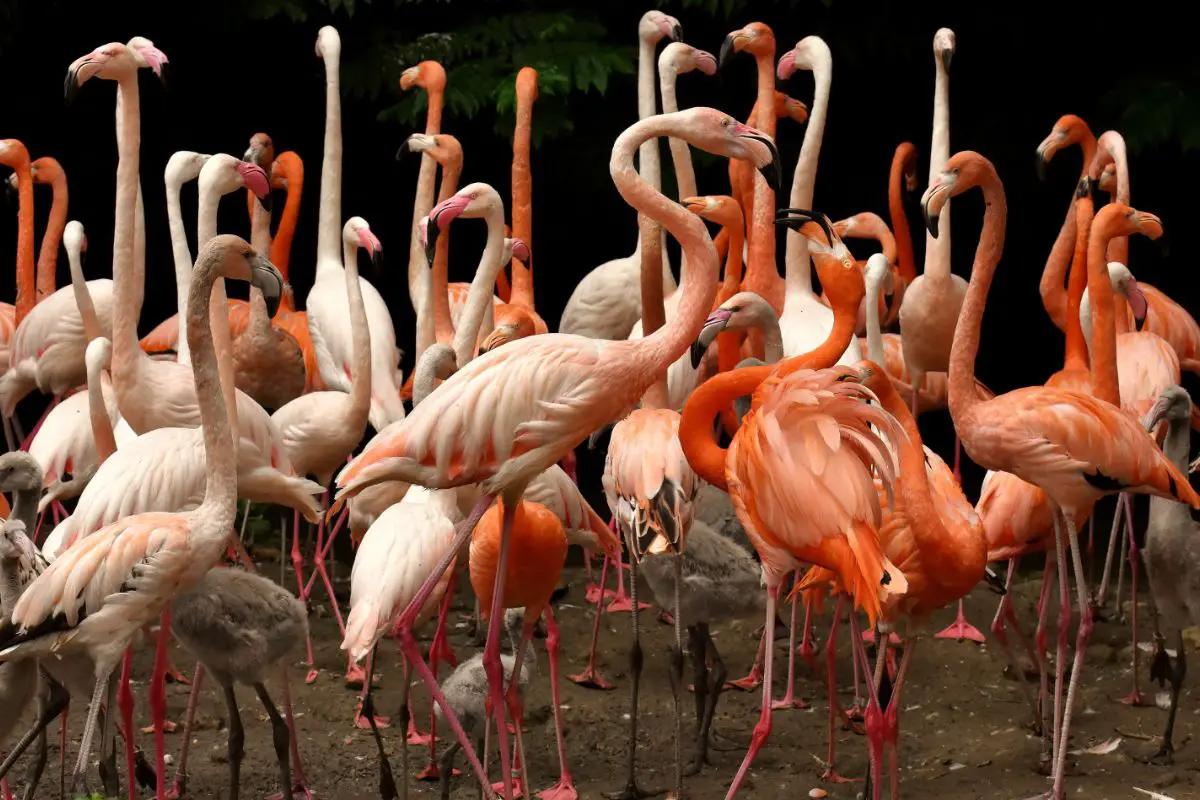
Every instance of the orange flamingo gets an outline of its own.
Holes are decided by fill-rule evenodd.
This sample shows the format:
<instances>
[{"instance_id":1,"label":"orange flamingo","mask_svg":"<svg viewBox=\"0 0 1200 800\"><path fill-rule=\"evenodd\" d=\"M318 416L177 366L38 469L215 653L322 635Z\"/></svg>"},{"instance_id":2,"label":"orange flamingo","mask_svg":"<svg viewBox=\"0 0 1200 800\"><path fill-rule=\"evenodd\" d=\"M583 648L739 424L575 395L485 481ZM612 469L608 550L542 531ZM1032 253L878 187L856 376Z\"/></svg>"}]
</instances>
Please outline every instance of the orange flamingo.
<instances>
[{"instance_id":1,"label":"orange flamingo","mask_svg":"<svg viewBox=\"0 0 1200 800\"><path fill-rule=\"evenodd\" d=\"M0 316L4 320L0 325L0 331L4 332L4 366L7 373L11 354L10 341L16 329L32 309L36 301L35 266L33 251L34 245L33 194L32 169L28 152L24 145L16 139L0 140L0 163L13 169L17 180L18 202L18 226L16 268L16 296L11 317L6 313ZM22 432L17 427L15 441L13 435L16 419L10 415L4 415L4 426L10 450L16 449L19 440L24 438Z\"/></svg>"},{"instance_id":2,"label":"orange flamingo","mask_svg":"<svg viewBox=\"0 0 1200 800\"><path fill-rule=\"evenodd\" d=\"M40 302L56 292L56 273L58 254L67 220L69 197L66 175L58 161L51 157L42 157L32 162L31 168L33 182L37 184L50 185L52 189L52 205L43 235L36 268L36 302Z\"/></svg>"},{"instance_id":3,"label":"orange flamingo","mask_svg":"<svg viewBox=\"0 0 1200 800\"><path fill-rule=\"evenodd\" d=\"M1061 513L1055 540L1062 541L1060 521L1065 523L1076 579L1081 618L1069 688L1055 750L1054 786L1048 797L1061 800L1071 715L1092 621L1075 524L1077 510L1090 506L1100 497L1123 490L1160 495L1200 508L1200 496L1188 485L1186 477L1164 456L1138 422L1114 406L1108 398L1118 401L1111 287L1102 277L1103 265L1089 263L1089 285L1096 302L1095 323L1099 333L1093 348L1093 389L1097 397L1050 387L1028 387L990 398L981 396L973 377L984 305L1003 245L1006 210L1003 187L990 162L975 152L965 151L952 156L921 198L930 234L937 231L939 213L950 197L979 186L984 194L985 216L970 283L955 335L950 362L949 404L952 418L967 454L983 467L1011 472L1044 490ZM1141 232L1155 239L1163 230L1157 218L1122 205L1109 205L1097 215L1095 227L1115 235ZM1060 587L1068 587L1065 559L1059 562Z\"/></svg>"}]
</instances>

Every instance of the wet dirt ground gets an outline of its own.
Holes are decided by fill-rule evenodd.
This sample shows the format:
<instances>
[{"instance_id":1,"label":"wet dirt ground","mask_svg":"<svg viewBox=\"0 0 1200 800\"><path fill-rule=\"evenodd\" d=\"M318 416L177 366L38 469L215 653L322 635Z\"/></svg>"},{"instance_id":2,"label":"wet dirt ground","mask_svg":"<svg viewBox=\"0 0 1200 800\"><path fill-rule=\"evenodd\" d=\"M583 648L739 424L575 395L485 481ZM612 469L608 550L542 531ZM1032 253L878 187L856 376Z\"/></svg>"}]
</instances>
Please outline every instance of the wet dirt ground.
<instances>
[{"instance_id":1,"label":"wet dirt ground","mask_svg":"<svg viewBox=\"0 0 1200 800\"><path fill-rule=\"evenodd\" d=\"M996 646L934 640L931 634L952 620L950 610L936 617L916 650L902 702L900 745L901 793L905 798L1021 799L1047 790L1047 780L1035 772L1040 744L1026 725L1032 716L1016 682L1003 675L1003 655ZM1200 754L1194 742L1200 711L1185 684L1177 728L1175 765L1152 767L1137 760L1155 749L1167 712L1154 706L1154 692L1143 671L1142 688L1151 706L1133 709L1118 702L1131 688L1129 626L1100 620L1091 639L1070 745L1077 751L1121 737L1112 753L1075 755L1067 796L1103 800L1149 797L1134 788L1158 792L1173 800L1200 797ZM378 768L371 733L353 728L352 719L358 695L344 686L338 629L315 592L311 622L319 679L305 686L302 649L296 652L290 671L305 768L315 797L354 800L378 797ZM617 688L607 692L582 688L563 679L561 689L571 770L582 798L599 798L623 784L627 734L629 615L603 616L598 667ZM826 752L824 658L818 675L797 659L797 694L812 704L808 709L776 712L770 740L762 750L740 796L747 798L807 797L856 798L863 784L831 785L820 781ZM673 726L667 654L673 631L652 608L642 616L644 658L638 751L641 787L664 790L672 780ZM685 796L698 800L724 797L758 717L760 694L729 691L723 695L714 723L717 747L702 775L686 779ZM186 796L217 799L227 797L225 705L210 682L201 694ZM544 641L537 644L539 671L526 695L528 731L525 742L535 789L551 787L558 778ZM247 743L241 783L243 798L265 798L278 789L269 724L249 687L238 688ZM584 666L593 613L583 602L586 574L581 567L563 571L570 590L559 608L564 676ZM758 645L752 634L761 621L747 618L716 623L712 632L733 678L746 674ZM402 679L396 648L381 645L377 700L379 714L395 713ZM860 778L866 770L866 738L838 729L839 771ZM988 626L998 598L981 586L968 598L968 618L982 629ZM139 724L149 724L145 682L152 653L147 647L139 654L134 690ZM39 798L58 798L59 757L56 723ZM839 636L839 693L843 705L854 700L846 628ZM1017 610L1031 629L1038 575L1018 577ZM189 687L168 685L168 717L182 723ZM470 655L461 609L452 615L451 643L461 659ZM776 649L775 698L783 695L786 680L786 636ZM396 729L384 730L387 751L399 780L401 747ZM475 785L465 775L452 782L452 798L475 798ZM413 687L421 730L428 726L426 696L418 680ZM694 724L691 695L682 699L687 754ZM81 729L84 702L72 702L70 728L73 740ZM438 784L413 782L410 797L437 797ZM410 747L413 774L425 765L426 748ZM337 570L337 591L348 594L348 568ZM175 646L175 663L190 675L190 659ZM177 757L182 733L168 734L168 750ZM280 567L264 554L263 572L278 577ZM828 631L828 617L815 625L822 642ZM138 743L150 753L153 738L140 734ZM12 772L18 789L24 765ZM143 788L138 797L154 797Z\"/></svg>"}]
</instances>

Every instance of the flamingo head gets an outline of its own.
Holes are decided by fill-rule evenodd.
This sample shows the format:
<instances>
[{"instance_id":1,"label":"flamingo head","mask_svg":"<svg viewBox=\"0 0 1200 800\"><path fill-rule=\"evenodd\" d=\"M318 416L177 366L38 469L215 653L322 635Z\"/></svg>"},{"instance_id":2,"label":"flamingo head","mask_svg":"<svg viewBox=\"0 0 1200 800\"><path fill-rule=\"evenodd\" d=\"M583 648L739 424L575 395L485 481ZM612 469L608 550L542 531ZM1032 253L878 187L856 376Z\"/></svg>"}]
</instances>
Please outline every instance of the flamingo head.
<instances>
[{"instance_id":1,"label":"flamingo head","mask_svg":"<svg viewBox=\"0 0 1200 800\"><path fill-rule=\"evenodd\" d=\"M709 347L718 334L726 330L743 330L756 327L766 327L777 324L777 316L767 301L758 294L748 291L743 291L735 294L720 305L709 314L698 338L691 346L690 355L693 368L699 367Z\"/></svg>"},{"instance_id":2,"label":"flamingo head","mask_svg":"<svg viewBox=\"0 0 1200 800\"><path fill-rule=\"evenodd\" d=\"M720 50L719 64L722 68L728 63L730 54L744 51L756 55L773 55L776 46L773 32L769 26L760 22L754 22L740 29L733 31L725 37Z\"/></svg>"},{"instance_id":3,"label":"flamingo head","mask_svg":"<svg viewBox=\"0 0 1200 800\"><path fill-rule=\"evenodd\" d=\"M396 160L401 160L406 153L424 153L429 155L443 167L456 166L461 169L463 153L461 145L456 137L446 134L429 135L421 133L414 133L407 138L397 151Z\"/></svg>"},{"instance_id":4,"label":"flamingo head","mask_svg":"<svg viewBox=\"0 0 1200 800\"><path fill-rule=\"evenodd\" d=\"M868 258L864 271L864 280L867 285L878 285L886 295L891 296L894 291L893 273L887 258L883 253L875 253Z\"/></svg>"},{"instance_id":5,"label":"flamingo head","mask_svg":"<svg viewBox=\"0 0 1200 800\"><path fill-rule=\"evenodd\" d=\"M261 253L240 237L230 234L219 234L203 245L197 258L198 263L211 250L223 251L225 255L220 272L222 276L230 279L247 281L262 292L266 305L268 317L274 317L278 309L285 285L282 275L265 254Z\"/></svg>"},{"instance_id":6,"label":"flamingo head","mask_svg":"<svg viewBox=\"0 0 1200 800\"><path fill-rule=\"evenodd\" d=\"M743 225L743 220L740 207L732 197L724 195L710 195L684 198L681 202L690 212L704 219L723 225Z\"/></svg>"},{"instance_id":7,"label":"flamingo head","mask_svg":"<svg viewBox=\"0 0 1200 800\"><path fill-rule=\"evenodd\" d=\"M87 245L87 241L83 226L79 221L72 220L64 227L63 241L69 253L73 250L79 251L81 265L86 261Z\"/></svg>"},{"instance_id":8,"label":"flamingo head","mask_svg":"<svg viewBox=\"0 0 1200 800\"><path fill-rule=\"evenodd\" d=\"M164 174L166 185L179 188L183 183L196 179L205 165L212 156L191 151L176 151L169 159Z\"/></svg>"},{"instance_id":9,"label":"flamingo head","mask_svg":"<svg viewBox=\"0 0 1200 800\"><path fill-rule=\"evenodd\" d=\"M776 109L776 118L788 118L799 124L804 124L809 119L809 109L806 104L781 92L775 91Z\"/></svg>"},{"instance_id":10,"label":"flamingo head","mask_svg":"<svg viewBox=\"0 0 1200 800\"><path fill-rule=\"evenodd\" d=\"M408 91L415 87L423 88L428 92L435 92L444 91L446 78L444 69L440 63L436 61L426 60L415 66L404 70L399 80L401 91Z\"/></svg>"},{"instance_id":11,"label":"flamingo head","mask_svg":"<svg viewBox=\"0 0 1200 800\"><path fill-rule=\"evenodd\" d=\"M461 189L453 196L440 203L430 211L425 231L425 245L428 262L432 263L438 235L455 219L461 216L468 218L476 218L497 215L502 219L503 213L503 202L494 188L484 183L473 183Z\"/></svg>"},{"instance_id":12,"label":"flamingo head","mask_svg":"<svg viewBox=\"0 0 1200 800\"><path fill-rule=\"evenodd\" d=\"M1152 431L1165 419L1181 422L1186 422L1190 418L1192 402L1188 393L1183 387L1177 385L1167 386L1143 421L1147 431Z\"/></svg>"},{"instance_id":13,"label":"flamingo head","mask_svg":"<svg viewBox=\"0 0 1200 800\"><path fill-rule=\"evenodd\" d=\"M69 65L64 85L65 99L68 105L72 102L80 86L93 77L114 80L134 74L144 60L139 58L129 46L118 42L113 42L97 48L90 53L75 60Z\"/></svg>"},{"instance_id":14,"label":"flamingo head","mask_svg":"<svg viewBox=\"0 0 1200 800\"><path fill-rule=\"evenodd\" d=\"M717 59L710 53L682 42L672 42L665 47L659 58L659 73L683 74L696 70L710 76L715 75L717 70Z\"/></svg>"},{"instance_id":15,"label":"flamingo head","mask_svg":"<svg viewBox=\"0 0 1200 800\"><path fill-rule=\"evenodd\" d=\"M1129 305L1134 317L1136 330L1142 330L1148 311L1148 302L1144 293L1128 268L1122 263L1114 261L1108 263L1107 267L1113 289L1123 296Z\"/></svg>"},{"instance_id":16,"label":"flamingo head","mask_svg":"<svg viewBox=\"0 0 1200 800\"><path fill-rule=\"evenodd\" d=\"M990 161L973 151L960 151L949 158L942 170L930 183L922 197L921 204L927 228L935 239L938 235L938 221L941 210L952 197L989 180L996 180L995 171Z\"/></svg>"},{"instance_id":17,"label":"flamingo head","mask_svg":"<svg viewBox=\"0 0 1200 800\"><path fill-rule=\"evenodd\" d=\"M149 68L165 87L167 82L166 71L169 60L165 53L159 49L146 37L135 36L125 45L132 51L139 68Z\"/></svg>"},{"instance_id":18,"label":"flamingo head","mask_svg":"<svg viewBox=\"0 0 1200 800\"><path fill-rule=\"evenodd\" d=\"M265 170L269 169L274 160L274 153L273 142L270 136L264 133L256 133L251 137L248 148L242 157L244 161L260 166Z\"/></svg>"},{"instance_id":19,"label":"flamingo head","mask_svg":"<svg viewBox=\"0 0 1200 800\"><path fill-rule=\"evenodd\" d=\"M772 138L766 133L737 121L729 115L712 108L696 107L675 113L686 122L691 143L711 153L750 162L761 173L772 190L778 191L782 180L782 169L778 151Z\"/></svg>"},{"instance_id":20,"label":"flamingo head","mask_svg":"<svg viewBox=\"0 0 1200 800\"><path fill-rule=\"evenodd\" d=\"M939 60L943 69L948 73L950 70L951 62L956 49L956 37L953 31L948 28L940 28L935 34L933 41L933 49L935 55Z\"/></svg>"},{"instance_id":21,"label":"flamingo head","mask_svg":"<svg viewBox=\"0 0 1200 800\"><path fill-rule=\"evenodd\" d=\"M1107 193L1111 195L1116 193L1117 189L1117 173L1115 163L1111 163L1105 166L1096 185L1100 191Z\"/></svg>"},{"instance_id":22,"label":"flamingo head","mask_svg":"<svg viewBox=\"0 0 1200 800\"><path fill-rule=\"evenodd\" d=\"M271 211L271 199L270 182L264 169L256 164L247 161L237 160L235 164L236 171L241 178L245 188L253 193L267 211Z\"/></svg>"},{"instance_id":23,"label":"flamingo head","mask_svg":"<svg viewBox=\"0 0 1200 800\"><path fill-rule=\"evenodd\" d=\"M1045 180L1046 167L1057 152L1071 145L1079 143L1092 134L1085 121L1077 116L1070 113L1061 117L1056 123L1050 134L1038 145L1036 153L1036 167L1039 180Z\"/></svg>"},{"instance_id":24,"label":"flamingo head","mask_svg":"<svg viewBox=\"0 0 1200 800\"><path fill-rule=\"evenodd\" d=\"M25 491L39 491L42 487L43 472L39 464L27 451L15 451L0 455L0 492Z\"/></svg>"},{"instance_id":25,"label":"flamingo head","mask_svg":"<svg viewBox=\"0 0 1200 800\"><path fill-rule=\"evenodd\" d=\"M369 225L365 219L356 216L350 218L345 224L343 230L343 240L346 244L356 248L360 247L366 250L374 266L378 267L382 256L382 249L380 241L371 230Z\"/></svg>"},{"instance_id":26,"label":"flamingo head","mask_svg":"<svg viewBox=\"0 0 1200 800\"><path fill-rule=\"evenodd\" d=\"M682 41L682 27L677 19L658 10L652 10L645 13L640 20L638 30L639 38L654 45L663 38L673 41Z\"/></svg>"},{"instance_id":27,"label":"flamingo head","mask_svg":"<svg viewBox=\"0 0 1200 800\"><path fill-rule=\"evenodd\" d=\"M791 77L798 69L814 70L819 67L828 68L832 62L832 56L827 44L819 36L808 36L802 40L791 50L783 54L778 63L776 72L778 80L785 80Z\"/></svg>"},{"instance_id":28,"label":"flamingo head","mask_svg":"<svg viewBox=\"0 0 1200 800\"><path fill-rule=\"evenodd\" d=\"M505 238L504 247L504 256L503 261L506 263L514 258L526 264L531 260L531 251L527 244L518 237Z\"/></svg>"},{"instance_id":29,"label":"flamingo head","mask_svg":"<svg viewBox=\"0 0 1200 800\"><path fill-rule=\"evenodd\" d=\"M840 307L849 309L849 313L854 314L866 292L863 273L838 235L828 217L820 212L803 209L782 209L777 216L776 223L795 231L808 240L808 248L827 299L835 310Z\"/></svg>"},{"instance_id":30,"label":"flamingo head","mask_svg":"<svg viewBox=\"0 0 1200 800\"><path fill-rule=\"evenodd\" d=\"M525 309L509 305L497 311L496 326L480 345L480 353L486 353L512 341L534 335L537 331L533 319Z\"/></svg>"},{"instance_id":31,"label":"flamingo head","mask_svg":"<svg viewBox=\"0 0 1200 800\"><path fill-rule=\"evenodd\" d=\"M340 60L341 43L340 36L336 28L329 26L323 26L319 31L315 46L315 54L320 58L335 61Z\"/></svg>"}]
</instances>

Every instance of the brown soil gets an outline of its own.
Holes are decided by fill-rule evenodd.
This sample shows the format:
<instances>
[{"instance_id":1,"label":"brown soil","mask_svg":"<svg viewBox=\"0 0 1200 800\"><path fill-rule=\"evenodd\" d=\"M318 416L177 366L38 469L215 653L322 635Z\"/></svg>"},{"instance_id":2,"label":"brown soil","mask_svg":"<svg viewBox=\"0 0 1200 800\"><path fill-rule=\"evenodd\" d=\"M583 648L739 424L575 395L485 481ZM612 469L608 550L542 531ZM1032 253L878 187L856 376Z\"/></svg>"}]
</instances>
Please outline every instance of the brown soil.
<instances>
[{"instance_id":1,"label":"brown soil","mask_svg":"<svg viewBox=\"0 0 1200 800\"><path fill-rule=\"evenodd\" d=\"M1003 657L997 647L935 640L930 635L921 639L903 698L900 741L901 786L904 797L973 799L1026 797L1047 790L1047 780L1035 772L1040 744L1026 726L1031 714L1016 683L1002 674ZM1200 759L1191 740L1198 727L1192 693L1184 689L1176 734L1176 765L1152 768L1137 760L1154 749L1167 713L1155 707L1130 708L1117 701L1130 689L1128 626L1100 621L1093 632L1072 731L1071 749L1083 749L1120 735L1122 742L1112 754L1076 756L1068 796L1095 800L1144 797L1134 787L1158 791L1175 800L1200 797ZM310 618L320 678L306 687L300 652L291 671L303 760L316 797L355 800L377 797L378 772L371 734L351 726L357 695L344 686L338 630L321 608ZM562 680L568 754L581 797L591 799L623 785L626 745L628 614L603 617L599 663L602 673L619 688L610 692L588 690ZM740 796L746 798L808 797L811 789L823 789L829 798L855 798L862 784L828 785L819 780L826 751L824 678L797 660L797 693L813 704L809 709L775 712L773 729ZM643 788L664 789L673 778L672 702L667 673L667 649L673 634L653 609L643 615L645 666L642 682L638 778ZM723 695L714 725L719 737L704 774L686 780L686 794L694 800L722 798L739 764L758 715L759 695L730 691ZM225 707L209 684L202 694L193 744L187 795L198 798L226 797ZM269 725L251 690L239 688L247 751L242 770L242 798L264 798L278 789ZM539 673L527 695L529 730L525 741L536 788L554 785L558 775L545 655L539 642ZM572 590L558 610L565 674L583 667L592 624L591 611L581 603L587 576L578 568L563 573ZM745 674L754 655L756 620L734 620L715 625L714 635L733 678ZM381 713L394 713L400 688L399 656L388 644L376 696ZM866 738L838 730L839 770L860 778L866 769ZM968 617L981 629L988 624L998 598L981 587L968 600ZM852 673L844 633L839 635L839 683L843 705L852 702ZM38 798L58 798L58 750L55 724L49 764ZM135 691L139 724L148 724L144 680L152 653L140 653ZM1031 625L1037 583L1032 577L1016 591L1020 618ZM188 686L168 686L169 717L182 723ZM776 698L782 695L786 678L786 644L776 650ZM396 776L400 772L398 732L390 728L383 732ZM466 775L453 781L452 797L475 798L475 787ZM451 634L451 644L460 657L470 654L463 622ZM693 714L691 695L682 700L687 753L690 749ZM418 682L414 690L422 729L427 728L427 699ZM436 797L438 784L412 782L412 796ZM74 702L70 724L73 737L81 730L84 703ZM424 767L424 748L412 747L412 772ZM168 735L168 750L177 755L181 734ZM1144 656L1142 687L1151 703L1155 694L1146 678ZM946 611L928 629L935 632L952 619ZM187 655L175 648L176 663L188 671ZM25 768L19 764L12 774L17 787ZM139 743L150 751L152 738L142 735ZM265 572L278 575L278 565L264 564ZM816 628L824 640L827 621Z\"/></svg>"}]
</instances>

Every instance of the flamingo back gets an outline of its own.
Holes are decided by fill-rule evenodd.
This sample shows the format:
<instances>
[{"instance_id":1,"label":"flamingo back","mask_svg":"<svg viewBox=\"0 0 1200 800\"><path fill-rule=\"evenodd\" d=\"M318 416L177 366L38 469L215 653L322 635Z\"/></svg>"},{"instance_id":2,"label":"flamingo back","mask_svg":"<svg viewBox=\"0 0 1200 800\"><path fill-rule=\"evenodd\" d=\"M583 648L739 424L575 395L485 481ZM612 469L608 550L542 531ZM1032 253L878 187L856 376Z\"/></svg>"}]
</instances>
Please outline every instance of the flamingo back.
<instances>
[{"instance_id":1,"label":"flamingo back","mask_svg":"<svg viewBox=\"0 0 1200 800\"><path fill-rule=\"evenodd\" d=\"M546 506L522 500L516 507L509 547L502 604L505 609L523 607L537 615L547 605L560 577L567 550L567 540L560 520ZM470 545L470 579L479 602L481 617L490 618L492 611L492 597L499 561L502 527L502 501L495 504L483 515L473 533Z\"/></svg>"},{"instance_id":2,"label":"flamingo back","mask_svg":"<svg viewBox=\"0 0 1200 800\"><path fill-rule=\"evenodd\" d=\"M1181 361L1195 362L1200 356L1200 327L1190 313L1160 290L1146 283L1137 284L1146 297L1148 308L1145 330L1163 338L1172 346ZM1132 310L1126 306L1130 330L1134 329Z\"/></svg>"},{"instance_id":3,"label":"flamingo back","mask_svg":"<svg viewBox=\"0 0 1200 800\"><path fill-rule=\"evenodd\" d=\"M1118 377L1121 406L1139 419L1143 419L1167 388L1180 383L1180 362L1176 352L1166 340L1155 334L1143 331L1120 334L1117 339Z\"/></svg>"}]
</instances>

